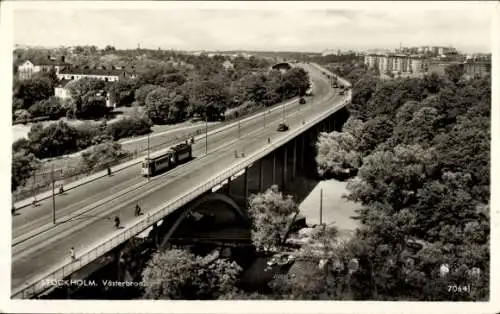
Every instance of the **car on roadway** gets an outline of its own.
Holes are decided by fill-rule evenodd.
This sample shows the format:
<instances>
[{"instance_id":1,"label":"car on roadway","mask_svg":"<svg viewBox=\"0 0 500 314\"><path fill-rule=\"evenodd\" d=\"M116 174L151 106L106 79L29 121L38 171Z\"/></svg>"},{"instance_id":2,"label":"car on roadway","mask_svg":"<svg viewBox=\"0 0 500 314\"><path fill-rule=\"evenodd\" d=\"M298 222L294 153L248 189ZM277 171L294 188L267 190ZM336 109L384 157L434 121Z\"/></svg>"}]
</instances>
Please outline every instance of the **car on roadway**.
<instances>
[{"instance_id":1,"label":"car on roadway","mask_svg":"<svg viewBox=\"0 0 500 314\"><path fill-rule=\"evenodd\" d=\"M288 125L287 125L284 123L280 123L277 129L277 131L282 132L288 131L289 129Z\"/></svg>"},{"instance_id":2,"label":"car on roadway","mask_svg":"<svg viewBox=\"0 0 500 314\"><path fill-rule=\"evenodd\" d=\"M305 104L306 102L306 101L302 96L299 100L299 104Z\"/></svg>"}]
</instances>

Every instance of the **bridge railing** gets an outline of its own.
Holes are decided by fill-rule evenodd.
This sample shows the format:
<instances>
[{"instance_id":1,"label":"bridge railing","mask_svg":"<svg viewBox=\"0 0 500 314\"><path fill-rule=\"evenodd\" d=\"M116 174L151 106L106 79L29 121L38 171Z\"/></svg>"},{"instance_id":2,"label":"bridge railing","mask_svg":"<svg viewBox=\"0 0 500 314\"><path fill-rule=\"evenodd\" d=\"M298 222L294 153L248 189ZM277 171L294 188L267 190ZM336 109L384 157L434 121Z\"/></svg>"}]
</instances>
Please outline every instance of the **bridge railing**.
<instances>
[{"instance_id":1,"label":"bridge railing","mask_svg":"<svg viewBox=\"0 0 500 314\"><path fill-rule=\"evenodd\" d=\"M309 128L346 105L350 101L351 95L349 91L340 105L334 106L319 114L314 118L290 132L283 137L252 154L243 160L237 162L224 171L212 177L185 194L173 200L166 205L154 210L145 217L139 218L136 223L124 230L112 235L107 239L86 252L80 255L77 260L65 264L36 278L29 283L13 290L11 298L16 299L26 299L50 288L45 281L48 280L61 280L76 271L82 268L98 258L112 250L129 239L142 232L156 223L175 210L188 203L212 188L256 162L287 142L304 132Z\"/></svg>"}]
</instances>

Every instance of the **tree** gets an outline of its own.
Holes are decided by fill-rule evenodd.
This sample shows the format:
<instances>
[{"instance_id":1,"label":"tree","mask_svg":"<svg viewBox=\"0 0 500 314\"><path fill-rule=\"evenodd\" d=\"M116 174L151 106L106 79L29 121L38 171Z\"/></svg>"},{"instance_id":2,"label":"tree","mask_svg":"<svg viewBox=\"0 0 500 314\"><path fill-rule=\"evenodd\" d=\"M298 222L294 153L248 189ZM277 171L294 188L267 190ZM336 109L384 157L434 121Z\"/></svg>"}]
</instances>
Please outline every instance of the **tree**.
<instances>
[{"instance_id":1,"label":"tree","mask_svg":"<svg viewBox=\"0 0 500 314\"><path fill-rule=\"evenodd\" d=\"M392 137L389 140L389 145L406 144L410 145L413 144L418 144L424 147L428 147L432 145L432 141L437 134L439 117L436 109L431 107L422 107L412 114L412 118L408 121L401 122L394 128Z\"/></svg>"},{"instance_id":2,"label":"tree","mask_svg":"<svg viewBox=\"0 0 500 314\"><path fill-rule=\"evenodd\" d=\"M155 123L163 124L168 121L168 114L170 110L170 100L169 102L170 95L170 91L163 87L160 87L150 92L149 92L145 100L146 107L146 111L150 119Z\"/></svg>"},{"instance_id":3,"label":"tree","mask_svg":"<svg viewBox=\"0 0 500 314\"><path fill-rule=\"evenodd\" d=\"M74 128L62 121L50 124L45 127L39 123L33 125L28 134L28 138L31 144L31 148L36 157L40 158L53 157L69 153L75 152L78 148L77 144L78 140L78 134L75 128Z\"/></svg>"},{"instance_id":4,"label":"tree","mask_svg":"<svg viewBox=\"0 0 500 314\"><path fill-rule=\"evenodd\" d=\"M37 77L32 79L20 81L14 79L13 94L13 98L17 101L14 101L15 109L27 109L37 102L42 100L47 99L54 94L53 85L49 78L45 77Z\"/></svg>"},{"instance_id":5,"label":"tree","mask_svg":"<svg viewBox=\"0 0 500 314\"><path fill-rule=\"evenodd\" d=\"M109 92L112 98L114 99L117 106L129 106L134 100L134 87L135 83L131 80L125 79L121 79L118 81L109 83L110 87Z\"/></svg>"},{"instance_id":6,"label":"tree","mask_svg":"<svg viewBox=\"0 0 500 314\"><path fill-rule=\"evenodd\" d=\"M145 288L144 299L200 300L198 299L216 299L224 295L229 295L235 291L238 276L242 269L234 262L222 259L211 260L209 256L203 258L192 254L186 251L174 249L154 254L142 274L143 281L149 283Z\"/></svg>"},{"instance_id":7,"label":"tree","mask_svg":"<svg viewBox=\"0 0 500 314\"><path fill-rule=\"evenodd\" d=\"M354 117L349 117L342 127L342 131L345 132L349 133L358 141L360 140L363 130L363 123L360 119L352 118Z\"/></svg>"},{"instance_id":8,"label":"tree","mask_svg":"<svg viewBox=\"0 0 500 314\"><path fill-rule=\"evenodd\" d=\"M190 86L191 92L189 102L190 109L187 109L192 113L198 113L206 116L208 120L212 121L218 119L221 113L225 112L229 98L229 91L222 81L208 80L203 80L192 82Z\"/></svg>"},{"instance_id":9,"label":"tree","mask_svg":"<svg viewBox=\"0 0 500 314\"><path fill-rule=\"evenodd\" d=\"M158 84L165 87L178 86L182 85L186 82L186 78L183 74L179 73L170 73L168 74L160 75L157 80L157 84Z\"/></svg>"},{"instance_id":10,"label":"tree","mask_svg":"<svg viewBox=\"0 0 500 314\"><path fill-rule=\"evenodd\" d=\"M473 196L485 202L489 201L490 171L490 118L480 117L470 119L461 117L448 133L441 135L435 139L436 146L439 156L439 162L443 168L453 172L460 172L469 173L472 178Z\"/></svg>"},{"instance_id":11,"label":"tree","mask_svg":"<svg viewBox=\"0 0 500 314\"><path fill-rule=\"evenodd\" d=\"M361 154L356 149L358 145L357 140L350 133L346 132L341 133L335 131L331 133L323 133L319 135L318 142L316 143L317 153L316 160L318 167L318 171L320 175L331 174L337 175L342 174L347 170L351 168L357 168L361 166Z\"/></svg>"},{"instance_id":12,"label":"tree","mask_svg":"<svg viewBox=\"0 0 500 314\"><path fill-rule=\"evenodd\" d=\"M252 226L251 235L253 243L258 249L262 249L268 251L274 248L280 247L285 239L286 234L291 226L298 212L298 206L293 200L291 196L283 196L275 184L265 192L253 195L249 198L249 214L252 220Z\"/></svg>"},{"instance_id":13,"label":"tree","mask_svg":"<svg viewBox=\"0 0 500 314\"><path fill-rule=\"evenodd\" d=\"M134 136L147 134L151 132L151 128L152 124L151 120L145 115L135 115L123 118L107 125L106 133L110 135L115 141L122 138Z\"/></svg>"},{"instance_id":14,"label":"tree","mask_svg":"<svg viewBox=\"0 0 500 314\"><path fill-rule=\"evenodd\" d=\"M110 110L106 104L106 98L103 94L90 91L82 97L80 101L77 101L76 112L76 117L86 119L93 119L100 118L106 115Z\"/></svg>"},{"instance_id":15,"label":"tree","mask_svg":"<svg viewBox=\"0 0 500 314\"><path fill-rule=\"evenodd\" d=\"M66 108L64 108L59 98L55 97L50 97L50 98L36 103L28 109L32 117L43 117L47 116L52 120L56 120L66 115Z\"/></svg>"},{"instance_id":16,"label":"tree","mask_svg":"<svg viewBox=\"0 0 500 314\"><path fill-rule=\"evenodd\" d=\"M91 92L95 94L100 92L104 90L106 86L105 87L105 82L99 79L93 78L80 78L82 79L72 81L67 84L66 87L69 91L72 98L76 99L81 98Z\"/></svg>"},{"instance_id":17,"label":"tree","mask_svg":"<svg viewBox=\"0 0 500 314\"><path fill-rule=\"evenodd\" d=\"M135 90L135 100L139 106L143 106L145 105L145 101L149 93L154 90L158 88L159 86L148 84L146 84Z\"/></svg>"},{"instance_id":18,"label":"tree","mask_svg":"<svg viewBox=\"0 0 500 314\"><path fill-rule=\"evenodd\" d=\"M87 171L98 170L106 168L116 164L122 159L128 155L128 152L122 150L121 145L116 142L112 142L108 141L94 146L91 150L87 150L81 154L81 167Z\"/></svg>"},{"instance_id":19,"label":"tree","mask_svg":"<svg viewBox=\"0 0 500 314\"><path fill-rule=\"evenodd\" d=\"M358 150L366 156L372 151L380 144L386 141L392 134L394 125L392 120L388 116L384 115L381 115L367 121L363 126L363 131L359 143Z\"/></svg>"},{"instance_id":20,"label":"tree","mask_svg":"<svg viewBox=\"0 0 500 314\"><path fill-rule=\"evenodd\" d=\"M73 114L77 117L88 119L89 118L98 118L103 116L109 112L109 110L106 106L105 82L101 80L92 78L83 78L71 82L66 85L66 87L70 92L72 99Z\"/></svg>"},{"instance_id":21,"label":"tree","mask_svg":"<svg viewBox=\"0 0 500 314\"><path fill-rule=\"evenodd\" d=\"M434 177L438 165L435 150L430 148L424 149L418 145L399 145L391 150L377 151L364 158L363 162L363 166L359 169L358 178L347 185L350 192L349 199L360 202L362 204L370 204L374 202L379 202L391 205L394 210L402 209L415 202L415 197L418 191L428 179Z\"/></svg>"},{"instance_id":22,"label":"tree","mask_svg":"<svg viewBox=\"0 0 500 314\"><path fill-rule=\"evenodd\" d=\"M19 149L21 150L14 151L12 159L11 191L13 192L20 186L24 185L27 179L29 179L37 168L39 164L39 162L34 155L27 150L23 149Z\"/></svg>"},{"instance_id":23,"label":"tree","mask_svg":"<svg viewBox=\"0 0 500 314\"><path fill-rule=\"evenodd\" d=\"M449 80L450 79L455 85L459 82L462 77L464 73L464 65L462 64L450 64L452 65L448 65L445 69L445 73Z\"/></svg>"},{"instance_id":24,"label":"tree","mask_svg":"<svg viewBox=\"0 0 500 314\"><path fill-rule=\"evenodd\" d=\"M108 53L116 51L115 47L110 45L106 45L105 49L104 47L104 52Z\"/></svg>"},{"instance_id":25,"label":"tree","mask_svg":"<svg viewBox=\"0 0 500 314\"><path fill-rule=\"evenodd\" d=\"M283 74L282 80L282 92L285 98L296 96L300 94L304 95L306 90L310 87L310 81L309 77L307 73L304 69L300 68L293 68Z\"/></svg>"}]
</instances>

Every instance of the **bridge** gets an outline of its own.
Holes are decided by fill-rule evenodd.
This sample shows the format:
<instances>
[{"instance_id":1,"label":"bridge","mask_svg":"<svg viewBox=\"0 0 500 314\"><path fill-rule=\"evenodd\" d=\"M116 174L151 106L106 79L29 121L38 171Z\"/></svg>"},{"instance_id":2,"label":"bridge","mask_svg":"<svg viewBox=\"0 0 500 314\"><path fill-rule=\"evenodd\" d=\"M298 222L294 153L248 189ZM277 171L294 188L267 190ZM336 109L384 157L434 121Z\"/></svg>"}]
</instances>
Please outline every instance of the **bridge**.
<instances>
[{"instance_id":1,"label":"bridge","mask_svg":"<svg viewBox=\"0 0 500 314\"><path fill-rule=\"evenodd\" d=\"M205 140L197 140L193 147L194 160L177 167L164 174L148 179L141 177L139 165L127 168L112 175L57 197L56 224L52 223L52 199L43 200L39 207L25 207L13 219L11 297L24 299L36 297L53 287L47 284L48 280L61 280L79 273L114 254L132 239L145 232L152 234L159 249L169 245L175 239L183 238L181 225L203 202L218 202L227 205L227 212L236 215L243 225L246 220L245 203L249 193L262 191L273 184L279 184L282 189L286 189L287 182L296 176L297 171L309 166L303 152L313 149L311 145L318 132L339 128L337 115L351 99L350 90L343 97L330 88L330 83L324 72L332 74L315 64L303 65L309 73L316 89L313 97L307 99L307 103L302 105L295 100L232 124L214 133ZM285 120L291 129L286 132L277 132L276 127ZM133 213L137 201L141 206L145 214L137 218ZM112 221L115 216L120 216L123 228L116 230ZM75 247L76 259L72 260L67 254L70 247ZM339 78L346 86L351 84ZM163 234L157 231L163 228Z\"/></svg>"}]
</instances>

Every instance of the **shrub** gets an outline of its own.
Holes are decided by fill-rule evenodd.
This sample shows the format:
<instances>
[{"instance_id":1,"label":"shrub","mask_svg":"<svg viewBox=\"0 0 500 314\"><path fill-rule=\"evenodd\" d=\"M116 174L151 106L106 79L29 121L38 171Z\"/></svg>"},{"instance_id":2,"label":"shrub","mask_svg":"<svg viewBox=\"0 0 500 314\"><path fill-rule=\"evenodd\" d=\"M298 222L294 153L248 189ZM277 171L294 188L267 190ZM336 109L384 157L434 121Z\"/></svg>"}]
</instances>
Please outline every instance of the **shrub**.
<instances>
[{"instance_id":1,"label":"shrub","mask_svg":"<svg viewBox=\"0 0 500 314\"><path fill-rule=\"evenodd\" d=\"M60 156L65 154L74 152L78 150L78 131L73 127L62 121L56 123L52 123L45 127L38 123L33 125L28 135L28 138L31 143L32 150L36 157L41 158Z\"/></svg>"},{"instance_id":2,"label":"shrub","mask_svg":"<svg viewBox=\"0 0 500 314\"><path fill-rule=\"evenodd\" d=\"M129 152L123 151L120 144L115 142L107 141L94 146L89 150L82 153L82 157L81 161L80 166L83 171L98 171L110 166L117 164L120 160L120 159L124 158L130 154Z\"/></svg>"},{"instance_id":3,"label":"shrub","mask_svg":"<svg viewBox=\"0 0 500 314\"><path fill-rule=\"evenodd\" d=\"M150 133L152 124L150 120L144 115L138 117L136 116L129 117L123 118L113 123L110 123L107 127L107 132L115 141L125 137L129 137L137 135L142 135Z\"/></svg>"},{"instance_id":4,"label":"shrub","mask_svg":"<svg viewBox=\"0 0 500 314\"><path fill-rule=\"evenodd\" d=\"M14 116L13 114L14 121L25 121L30 119L31 117L31 115L29 111L24 109L14 110Z\"/></svg>"},{"instance_id":5,"label":"shrub","mask_svg":"<svg viewBox=\"0 0 500 314\"><path fill-rule=\"evenodd\" d=\"M67 110L62 104L60 100L56 97L51 97L51 98L38 102L33 105L28 109L33 117L43 117L47 116L52 120L56 120L60 118L65 116Z\"/></svg>"},{"instance_id":6,"label":"shrub","mask_svg":"<svg viewBox=\"0 0 500 314\"><path fill-rule=\"evenodd\" d=\"M21 138L13 142L12 147L12 148L13 153L20 152L18 151L24 150L28 152L32 151L31 150L30 142L25 138Z\"/></svg>"},{"instance_id":7,"label":"shrub","mask_svg":"<svg viewBox=\"0 0 500 314\"><path fill-rule=\"evenodd\" d=\"M98 136L103 132L101 127L99 127L99 124L94 122L87 121L82 124L75 127L77 131L78 135L77 144L79 150L84 149L94 144L94 138Z\"/></svg>"}]
</instances>

